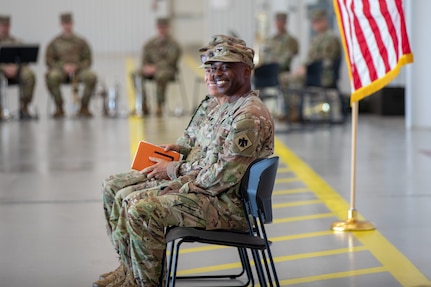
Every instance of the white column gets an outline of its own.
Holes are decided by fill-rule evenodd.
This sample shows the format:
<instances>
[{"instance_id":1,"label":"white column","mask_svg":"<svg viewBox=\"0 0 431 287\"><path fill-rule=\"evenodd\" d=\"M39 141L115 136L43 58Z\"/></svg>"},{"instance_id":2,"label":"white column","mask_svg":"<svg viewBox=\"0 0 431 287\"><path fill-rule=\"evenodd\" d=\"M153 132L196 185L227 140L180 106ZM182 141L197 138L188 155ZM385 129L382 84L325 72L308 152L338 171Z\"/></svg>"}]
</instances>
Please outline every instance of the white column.
<instances>
[{"instance_id":1,"label":"white column","mask_svg":"<svg viewBox=\"0 0 431 287\"><path fill-rule=\"evenodd\" d=\"M429 47L431 47L431 38L429 32L429 28L431 24L431 19L428 12L431 11L431 1L427 0L416 0L414 1L404 0L407 31L409 35L410 43L414 56L414 63L410 64L403 68L406 70L406 91L405 96L406 109L405 124L408 129L415 128L431 128L431 84L430 72L431 66L431 55Z\"/></svg>"}]
</instances>

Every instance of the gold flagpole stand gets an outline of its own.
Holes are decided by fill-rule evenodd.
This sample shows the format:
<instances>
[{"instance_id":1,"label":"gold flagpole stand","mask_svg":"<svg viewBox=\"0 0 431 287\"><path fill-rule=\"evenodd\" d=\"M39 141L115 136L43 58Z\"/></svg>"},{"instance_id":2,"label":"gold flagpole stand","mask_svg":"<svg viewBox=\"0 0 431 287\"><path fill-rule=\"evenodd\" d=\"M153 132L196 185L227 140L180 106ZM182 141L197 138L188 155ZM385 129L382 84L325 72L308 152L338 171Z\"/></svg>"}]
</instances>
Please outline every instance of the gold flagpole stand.
<instances>
[{"instance_id":1,"label":"gold flagpole stand","mask_svg":"<svg viewBox=\"0 0 431 287\"><path fill-rule=\"evenodd\" d=\"M356 145L357 133L358 111L358 100L352 104L352 143L351 166L351 195L350 208L348 211L348 216L347 220L343 221L334 222L331 226L331 230L336 231L362 231L373 230L376 228L370 222L364 221L359 221L357 218L357 212L355 208L356 177Z\"/></svg>"}]
</instances>

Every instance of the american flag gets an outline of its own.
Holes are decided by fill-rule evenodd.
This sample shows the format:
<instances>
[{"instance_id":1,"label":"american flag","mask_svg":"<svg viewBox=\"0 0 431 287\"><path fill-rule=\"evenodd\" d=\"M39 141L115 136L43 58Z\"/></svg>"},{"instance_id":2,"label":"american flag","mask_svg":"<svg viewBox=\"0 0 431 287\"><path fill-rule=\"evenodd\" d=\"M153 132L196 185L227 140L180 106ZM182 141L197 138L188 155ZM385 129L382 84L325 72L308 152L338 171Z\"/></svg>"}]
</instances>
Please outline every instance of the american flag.
<instances>
[{"instance_id":1,"label":"american flag","mask_svg":"<svg viewBox=\"0 0 431 287\"><path fill-rule=\"evenodd\" d=\"M358 101L381 89L397 76L401 67L406 64L413 62L413 58L405 25L405 19L403 9L402 0L334 0L334 7L340 29L347 61L352 90L351 103Z\"/></svg>"}]
</instances>

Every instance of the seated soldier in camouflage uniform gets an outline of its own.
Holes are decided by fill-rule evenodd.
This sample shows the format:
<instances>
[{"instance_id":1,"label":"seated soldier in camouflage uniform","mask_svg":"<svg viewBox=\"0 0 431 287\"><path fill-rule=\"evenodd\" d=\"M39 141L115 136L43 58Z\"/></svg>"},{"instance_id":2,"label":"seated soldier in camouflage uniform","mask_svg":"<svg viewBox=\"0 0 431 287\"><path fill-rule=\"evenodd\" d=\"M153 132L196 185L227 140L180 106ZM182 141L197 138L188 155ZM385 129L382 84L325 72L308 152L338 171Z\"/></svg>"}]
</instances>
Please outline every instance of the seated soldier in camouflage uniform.
<instances>
[{"instance_id":1,"label":"seated soldier in camouflage uniform","mask_svg":"<svg viewBox=\"0 0 431 287\"><path fill-rule=\"evenodd\" d=\"M31 118L28 107L32 100L36 81L34 72L26 65L21 66L19 82L21 86L22 94L20 101L20 111L19 111L21 119L27 119ZM10 28L10 16L0 16L0 46L4 44L17 44L22 42L9 34ZM0 64L0 77L5 76L8 82L18 82L17 75L18 77L18 68L16 64L10 63L12 64ZM0 95L0 119L3 118L2 112L3 112L2 102L1 99L7 95Z\"/></svg>"},{"instance_id":2,"label":"seated soldier in camouflage uniform","mask_svg":"<svg viewBox=\"0 0 431 287\"><path fill-rule=\"evenodd\" d=\"M278 12L275 17L275 24L277 31L275 35L269 39L267 45L266 49L268 59L266 59L266 62L277 62L280 66L280 73L290 72L291 68L291 63L294 56L298 54L298 42L296 38L287 31L287 13Z\"/></svg>"},{"instance_id":3,"label":"seated soldier in camouflage uniform","mask_svg":"<svg viewBox=\"0 0 431 287\"><path fill-rule=\"evenodd\" d=\"M219 92L226 96L224 103L210 112L206 121L201 124L201 130L213 131L209 135L202 134L204 144L201 148L206 154L204 165L197 175L179 188L176 184L171 184L128 197L123 201L123 210L127 210L124 217L121 217L113 236L119 246L121 261L124 267L117 270L115 275L111 276L111 286L159 286L164 254L166 246L164 231L167 226L179 226L200 227L210 229L223 229L246 230L246 222L238 189L242 176L250 163L256 158L267 157L273 153L274 130L271 115L258 96L258 91L251 91L251 72L254 66L253 61L254 51L242 45L219 44L213 49L214 55L206 63L211 63L211 73Z\"/></svg>"},{"instance_id":4,"label":"seated soldier in camouflage uniform","mask_svg":"<svg viewBox=\"0 0 431 287\"><path fill-rule=\"evenodd\" d=\"M79 82L84 83L84 90L81 99L81 106L78 115L84 117L91 117L92 115L89 109L89 104L91 96L93 95L97 80L96 74L90 70L92 63L92 53L89 45L86 40L80 37L73 32L73 22L71 13L65 13L60 16L62 29L62 33L51 41L48 45L46 52L46 63L48 67L48 71L46 75L46 82L48 89L54 100L56 105L56 110L52 117L56 118L60 118L64 117L63 100L60 88L61 84L68 80L76 85Z\"/></svg>"},{"instance_id":5,"label":"seated soldier in camouflage uniform","mask_svg":"<svg viewBox=\"0 0 431 287\"><path fill-rule=\"evenodd\" d=\"M156 115L161 116L165 102L167 86L169 81L173 81L178 71L178 62L182 52L180 46L174 38L170 34L170 29L169 19L165 18L159 18L157 21L157 28L158 34L147 42L142 49L141 61L141 65L136 74L140 75L144 83L146 79L151 79L155 81L156 85L156 94L157 104ZM142 114L148 114L149 112L146 93L144 89L143 92ZM144 86L142 82L142 88Z\"/></svg>"},{"instance_id":6,"label":"seated soldier in camouflage uniform","mask_svg":"<svg viewBox=\"0 0 431 287\"><path fill-rule=\"evenodd\" d=\"M197 139L202 138L196 135L200 132L208 134L210 131L201 129L201 122L207 119L208 113L221 103L224 95L218 93L217 87L210 76L210 70L207 66L205 69L205 82L209 90L209 94L201 103L197 109L184 133L184 135L177 140L176 144L172 144L164 145L166 150L174 150L183 154L185 160L178 162L168 162L154 157L155 164L139 172L133 171L112 175L103 182L103 192L104 212L107 225L107 231L110 238L113 230L115 230L120 213L123 198L136 191L141 191L146 189L168 184L169 181L186 182L192 174L201 168L201 160L207 155L201 152L201 144ZM210 40L208 46L198 49L202 53L202 59L205 60L209 50L219 43L227 42L232 44L236 43L245 45L244 41L240 39L224 35L215 35ZM98 286L102 286L103 282L97 281ZM102 279L108 275L108 273L101 275Z\"/></svg>"},{"instance_id":7,"label":"seated soldier in camouflage uniform","mask_svg":"<svg viewBox=\"0 0 431 287\"><path fill-rule=\"evenodd\" d=\"M317 9L311 12L311 20L312 28L316 34L312 40L308 52L307 58L304 64L290 74L284 76L280 79L282 86L295 88L304 86L306 81L306 71L307 67L318 61L322 61L322 69L320 79L320 85L323 87L332 88L336 87L336 79L334 79L334 69L339 68L335 63L341 59L341 44L340 40L330 28L326 10ZM288 95L287 99L290 113L291 113L291 121L297 118L300 113L298 110L300 101L296 95Z\"/></svg>"}]
</instances>

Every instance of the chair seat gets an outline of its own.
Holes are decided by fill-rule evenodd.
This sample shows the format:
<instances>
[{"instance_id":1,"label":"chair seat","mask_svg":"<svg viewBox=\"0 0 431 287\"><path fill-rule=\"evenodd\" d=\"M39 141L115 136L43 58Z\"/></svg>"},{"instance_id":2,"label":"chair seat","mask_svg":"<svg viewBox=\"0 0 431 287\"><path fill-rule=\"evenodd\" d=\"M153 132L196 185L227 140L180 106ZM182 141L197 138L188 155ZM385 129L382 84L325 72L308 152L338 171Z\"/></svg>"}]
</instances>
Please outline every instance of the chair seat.
<instances>
[{"instance_id":1,"label":"chair seat","mask_svg":"<svg viewBox=\"0 0 431 287\"><path fill-rule=\"evenodd\" d=\"M266 248L264 239L259 237L252 236L246 232L237 232L229 230L207 230L195 228L183 227L173 227L167 232L166 237L167 242L182 238L180 239L184 242L194 242L198 241L202 243L212 244L245 248L250 248L254 249L263 250Z\"/></svg>"}]
</instances>

